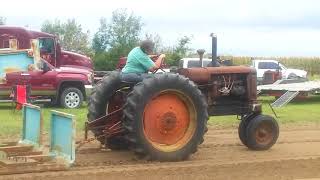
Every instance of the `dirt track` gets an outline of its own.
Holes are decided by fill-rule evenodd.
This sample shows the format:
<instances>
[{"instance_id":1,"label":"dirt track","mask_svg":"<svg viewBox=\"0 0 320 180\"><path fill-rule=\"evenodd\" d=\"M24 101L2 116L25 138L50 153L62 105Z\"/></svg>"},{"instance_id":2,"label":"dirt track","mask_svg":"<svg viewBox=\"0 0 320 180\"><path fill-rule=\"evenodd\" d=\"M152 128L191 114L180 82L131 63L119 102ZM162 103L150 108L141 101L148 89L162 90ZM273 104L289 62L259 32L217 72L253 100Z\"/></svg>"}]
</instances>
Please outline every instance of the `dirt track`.
<instances>
[{"instance_id":1,"label":"dirt track","mask_svg":"<svg viewBox=\"0 0 320 180\"><path fill-rule=\"evenodd\" d=\"M320 178L320 128L311 126L305 127L292 127L282 128L278 142L273 148L267 151L251 151L240 144L236 129L229 129L219 130L212 128L208 132L204 143L199 149L197 153L191 157L189 161L171 163L148 162L141 160L137 160L131 152L119 152L103 151L99 149L99 145L95 143L89 144L82 148L81 152L77 154L77 158L76 165L67 171L51 172L2 176L1 175L0 179L82 179L174 179L297 179Z\"/></svg>"}]
</instances>

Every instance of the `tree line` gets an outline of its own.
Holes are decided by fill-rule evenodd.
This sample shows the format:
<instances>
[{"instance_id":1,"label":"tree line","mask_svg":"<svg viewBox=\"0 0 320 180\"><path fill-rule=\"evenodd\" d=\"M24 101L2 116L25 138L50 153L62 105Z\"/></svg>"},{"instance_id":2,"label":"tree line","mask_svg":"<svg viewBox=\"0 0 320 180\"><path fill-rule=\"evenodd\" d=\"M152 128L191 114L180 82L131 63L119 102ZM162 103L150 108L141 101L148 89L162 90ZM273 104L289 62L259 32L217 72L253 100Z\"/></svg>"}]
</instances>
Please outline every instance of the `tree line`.
<instances>
[{"instance_id":1,"label":"tree line","mask_svg":"<svg viewBox=\"0 0 320 180\"><path fill-rule=\"evenodd\" d=\"M166 53L166 61L168 65L177 65L179 60L185 56L190 49L188 46L190 44L192 37L190 36L185 36L178 38L176 44L170 47L166 47L163 45L161 37L157 34L150 34L148 33L142 34L144 25L143 21L141 17L129 12L125 9L119 9L112 12L111 19L101 18L100 21L100 25L97 31L93 34L93 38L90 38L90 32L85 30L75 19L68 19L67 21L63 22L58 19L52 21L46 20L41 26L41 31L49 33L58 36L62 47L66 50L80 53L89 56L93 59L95 70L114 70L119 58L127 56L131 49L137 46L141 40L148 39L155 42L155 52L160 53ZM0 16L0 25L5 24L6 22L6 18Z\"/></svg>"}]
</instances>

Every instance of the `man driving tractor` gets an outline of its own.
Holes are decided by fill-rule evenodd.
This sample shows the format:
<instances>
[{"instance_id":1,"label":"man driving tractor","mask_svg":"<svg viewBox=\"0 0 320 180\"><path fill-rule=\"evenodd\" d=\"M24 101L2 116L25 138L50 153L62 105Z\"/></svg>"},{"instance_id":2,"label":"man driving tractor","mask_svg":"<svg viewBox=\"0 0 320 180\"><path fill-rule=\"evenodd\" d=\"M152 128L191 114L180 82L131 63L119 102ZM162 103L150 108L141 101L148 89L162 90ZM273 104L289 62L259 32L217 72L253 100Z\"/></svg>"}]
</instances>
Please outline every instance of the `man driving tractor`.
<instances>
[{"instance_id":1,"label":"man driving tractor","mask_svg":"<svg viewBox=\"0 0 320 180\"><path fill-rule=\"evenodd\" d=\"M148 72L153 72L160 68L162 62L165 57L164 53L160 55L154 63L151 58L152 57L154 56L150 55L153 53L154 45L155 44L151 41L149 40L145 40L141 42L139 47L136 47L130 51L127 58L127 62L124 68L122 69L121 78L124 81L130 82L134 82L134 83L142 81Z\"/></svg>"}]
</instances>

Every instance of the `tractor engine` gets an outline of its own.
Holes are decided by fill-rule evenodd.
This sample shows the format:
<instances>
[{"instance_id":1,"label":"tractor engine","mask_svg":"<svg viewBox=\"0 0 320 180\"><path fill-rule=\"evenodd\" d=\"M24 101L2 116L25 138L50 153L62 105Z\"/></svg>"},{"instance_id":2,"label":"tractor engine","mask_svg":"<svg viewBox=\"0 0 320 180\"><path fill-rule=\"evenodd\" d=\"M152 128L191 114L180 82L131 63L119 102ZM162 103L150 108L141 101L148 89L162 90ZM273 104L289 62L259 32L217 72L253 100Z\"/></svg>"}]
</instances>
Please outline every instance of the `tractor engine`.
<instances>
[{"instance_id":1,"label":"tractor engine","mask_svg":"<svg viewBox=\"0 0 320 180\"><path fill-rule=\"evenodd\" d=\"M245 81L246 79L245 75L239 74L220 74L222 75L213 76L212 79L213 83L212 83L214 87L213 91L215 95L215 97L223 97L230 96L234 98L246 98L246 91L247 93L246 83Z\"/></svg>"},{"instance_id":2,"label":"tractor engine","mask_svg":"<svg viewBox=\"0 0 320 180\"><path fill-rule=\"evenodd\" d=\"M252 108L260 108L260 106L257 106L256 74L255 70L251 68L243 66L229 66L227 67L215 67L197 68L181 69L178 71L180 75L187 77L198 85L199 89L200 89L207 99L209 110L209 115L217 115L234 114L241 115L253 110ZM259 111L259 109L255 109L255 111Z\"/></svg>"}]
</instances>

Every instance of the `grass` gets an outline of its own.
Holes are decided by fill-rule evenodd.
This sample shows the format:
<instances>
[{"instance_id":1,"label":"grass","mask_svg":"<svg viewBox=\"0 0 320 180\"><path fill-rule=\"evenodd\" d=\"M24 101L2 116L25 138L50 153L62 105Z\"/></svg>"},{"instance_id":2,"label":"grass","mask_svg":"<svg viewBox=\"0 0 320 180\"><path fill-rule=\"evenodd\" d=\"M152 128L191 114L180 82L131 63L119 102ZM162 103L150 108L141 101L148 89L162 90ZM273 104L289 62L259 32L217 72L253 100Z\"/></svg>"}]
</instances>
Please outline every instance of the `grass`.
<instances>
[{"instance_id":1,"label":"grass","mask_svg":"<svg viewBox=\"0 0 320 180\"><path fill-rule=\"evenodd\" d=\"M311 76L310 74L308 78L310 81L316 80L320 80L320 75L318 74Z\"/></svg>"},{"instance_id":2,"label":"grass","mask_svg":"<svg viewBox=\"0 0 320 180\"><path fill-rule=\"evenodd\" d=\"M313 123L320 124L320 96L311 96L306 99L300 100L296 100L281 108L274 108L275 111L278 117L277 119L280 124L292 124L290 123L299 124L304 124ZM211 117L208 124L225 127L232 126L237 126L239 122L235 116L220 116L216 117ZM269 105L275 100L273 97L260 97L259 99L263 106L263 114L271 115L275 117Z\"/></svg>"},{"instance_id":3,"label":"grass","mask_svg":"<svg viewBox=\"0 0 320 180\"><path fill-rule=\"evenodd\" d=\"M15 135L19 134L21 132L22 124L22 112L20 111L15 111L11 103L1 103L0 106L0 137ZM75 115L76 117L76 123L77 131L83 131L84 127L84 123L86 120L87 112L87 108L85 104L81 108L77 109L67 109L48 106L43 106L42 111L44 119L44 125L45 131L49 132L50 123L49 125L50 113L51 110L55 110Z\"/></svg>"},{"instance_id":4,"label":"grass","mask_svg":"<svg viewBox=\"0 0 320 180\"><path fill-rule=\"evenodd\" d=\"M292 124L290 123L298 124L313 123L320 124L320 96L312 96L304 100L301 100L293 102L282 108L274 109L279 117L278 120L280 124ZM0 137L4 137L17 136L20 134L22 125L22 116L21 111L14 111L11 104L0 104ZM56 110L76 115L76 122L77 132L83 132L84 124L86 120L87 108L85 104L79 109L67 109L52 107L43 107L44 123L45 130L48 131L49 130L49 126L50 110ZM216 117L210 117L209 124L220 127L226 127L237 126L239 122L235 116L224 116ZM274 97L260 97L259 99L263 105L264 114L273 115L273 114L268 104L274 101Z\"/></svg>"}]
</instances>

